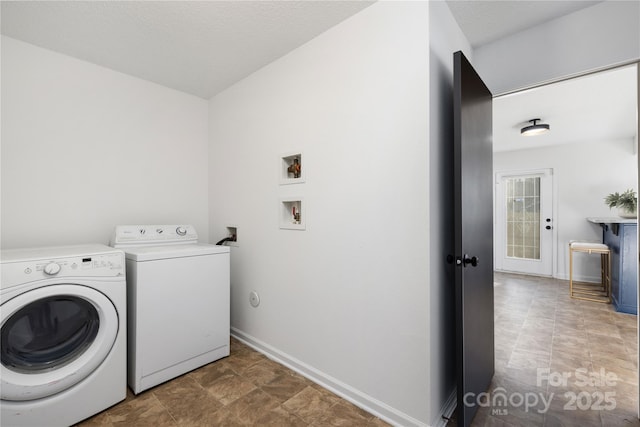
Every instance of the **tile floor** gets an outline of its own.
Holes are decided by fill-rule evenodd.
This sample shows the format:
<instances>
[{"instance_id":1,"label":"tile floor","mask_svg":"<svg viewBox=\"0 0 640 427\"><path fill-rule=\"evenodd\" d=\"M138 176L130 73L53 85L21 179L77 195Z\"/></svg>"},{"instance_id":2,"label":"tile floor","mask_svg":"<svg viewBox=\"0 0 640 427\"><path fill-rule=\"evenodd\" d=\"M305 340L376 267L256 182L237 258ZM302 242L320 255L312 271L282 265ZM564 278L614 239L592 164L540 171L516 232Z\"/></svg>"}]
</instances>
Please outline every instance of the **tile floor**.
<instances>
[{"instance_id":1,"label":"tile floor","mask_svg":"<svg viewBox=\"0 0 640 427\"><path fill-rule=\"evenodd\" d=\"M490 391L495 396L501 392L512 398L512 405L480 408L472 423L473 426L578 426L583 427L640 426L637 418L638 374L637 316L614 312L612 305L577 300L569 298L568 281L495 273L495 374ZM538 403L527 410L520 403L520 396L534 404L538 398Z\"/></svg>"},{"instance_id":2,"label":"tile floor","mask_svg":"<svg viewBox=\"0 0 640 427\"><path fill-rule=\"evenodd\" d=\"M156 427L173 426L278 426L388 426L384 422L232 338L230 356L193 371L135 396L130 391L126 400L79 424L83 427L96 426L152 426Z\"/></svg>"},{"instance_id":3,"label":"tile floor","mask_svg":"<svg viewBox=\"0 0 640 427\"><path fill-rule=\"evenodd\" d=\"M549 426L576 426L585 427L640 426L637 417L638 376L637 354L638 350L636 316L615 313L613 306L570 299L568 295L568 282L550 279L497 273L495 277L495 375L490 391L494 396L501 392L512 398L513 405L480 408L472 426ZM125 401L83 422L80 426L226 426L381 426L385 423L299 375L232 339L231 355L136 396L130 393ZM538 404L527 409L518 403L518 395ZM590 380L599 380L600 384L582 385ZM455 418L447 426L455 426Z\"/></svg>"}]
</instances>

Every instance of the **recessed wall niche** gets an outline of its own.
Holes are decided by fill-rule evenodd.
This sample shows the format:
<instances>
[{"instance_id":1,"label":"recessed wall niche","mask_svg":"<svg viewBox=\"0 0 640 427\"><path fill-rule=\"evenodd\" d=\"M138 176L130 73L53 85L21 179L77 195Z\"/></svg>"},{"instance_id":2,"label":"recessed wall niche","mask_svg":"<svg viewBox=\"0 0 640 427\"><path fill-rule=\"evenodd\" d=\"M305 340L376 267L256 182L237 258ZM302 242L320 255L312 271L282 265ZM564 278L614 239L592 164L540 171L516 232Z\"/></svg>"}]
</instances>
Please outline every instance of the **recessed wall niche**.
<instances>
[{"instance_id":1,"label":"recessed wall niche","mask_svg":"<svg viewBox=\"0 0 640 427\"><path fill-rule=\"evenodd\" d=\"M303 162L303 155L300 151L296 153L288 153L281 156L280 161L280 185L302 183L305 181L305 168Z\"/></svg>"},{"instance_id":2,"label":"recessed wall niche","mask_svg":"<svg viewBox=\"0 0 640 427\"><path fill-rule=\"evenodd\" d=\"M280 199L279 213L280 223L280 229L301 230L306 230L305 211L304 199L300 197L295 198L286 198Z\"/></svg>"},{"instance_id":3,"label":"recessed wall niche","mask_svg":"<svg viewBox=\"0 0 640 427\"><path fill-rule=\"evenodd\" d=\"M235 240L227 242L226 245L235 247L239 247L238 240L238 230L237 226L233 225L234 226L227 226L227 232L229 237L231 237L235 238Z\"/></svg>"}]
</instances>

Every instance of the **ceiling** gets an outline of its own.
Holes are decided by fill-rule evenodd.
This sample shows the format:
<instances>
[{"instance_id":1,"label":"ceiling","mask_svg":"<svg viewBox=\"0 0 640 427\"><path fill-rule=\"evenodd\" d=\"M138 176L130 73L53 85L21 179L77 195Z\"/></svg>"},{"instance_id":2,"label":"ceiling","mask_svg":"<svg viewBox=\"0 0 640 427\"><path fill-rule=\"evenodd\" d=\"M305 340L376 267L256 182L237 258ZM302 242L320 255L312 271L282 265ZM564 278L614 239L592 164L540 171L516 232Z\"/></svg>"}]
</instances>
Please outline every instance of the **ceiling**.
<instances>
[{"instance_id":1,"label":"ceiling","mask_svg":"<svg viewBox=\"0 0 640 427\"><path fill-rule=\"evenodd\" d=\"M492 0L446 0L449 7L456 20L470 43L474 48L543 23L550 20L566 15L601 2L603 0L593 1L567 0L504 0L500 1Z\"/></svg>"},{"instance_id":2,"label":"ceiling","mask_svg":"<svg viewBox=\"0 0 640 427\"><path fill-rule=\"evenodd\" d=\"M325 0L321 1L5 1L1 1L1 34L207 99L372 4L368 1ZM518 149L598 137L606 129L624 138L636 132L628 128L626 117L635 110L632 86L626 86L631 74L628 70L572 80L560 84L497 98L495 102L494 144L497 150ZM600 1L543 0L494 1L485 0L445 0L472 46L478 46L595 4ZM525 141L519 136L519 129L530 119L539 117L552 126L552 133ZM603 126L593 129L594 122Z\"/></svg>"},{"instance_id":3,"label":"ceiling","mask_svg":"<svg viewBox=\"0 0 640 427\"><path fill-rule=\"evenodd\" d=\"M1 34L207 99L264 66L310 40L345 19L367 7L374 2L333 0L315 1L184 1L1 1ZM597 3L597 1L556 0L552 1L527 0L511 1L447 0L448 5L473 47Z\"/></svg>"},{"instance_id":4,"label":"ceiling","mask_svg":"<svg viewBox=\"0 0 640 427\"><path fill-rule=\"evenodd\" d=\"M493 138L494 151L501 151L536 148L564 143L574 143L632 138L637 134L636 120L637 88L636 66L632 65L568 80L495 98L493 102L494 129ZM542 123L550 124L550 132L536 136L521 136L520 130L530 119L540 118Z\"/></svg>"},{"instance_id":5,"label":"ceiling","mask_svg":"<svg viewBox=\"0 0 640 427\"><path fill-rule=\"evenodd\" d=\"M345 19L372 4L368 1L1 1L1 31L4 35L207 99L273 61L305 43Z\"/></svg>"}]
</instances>

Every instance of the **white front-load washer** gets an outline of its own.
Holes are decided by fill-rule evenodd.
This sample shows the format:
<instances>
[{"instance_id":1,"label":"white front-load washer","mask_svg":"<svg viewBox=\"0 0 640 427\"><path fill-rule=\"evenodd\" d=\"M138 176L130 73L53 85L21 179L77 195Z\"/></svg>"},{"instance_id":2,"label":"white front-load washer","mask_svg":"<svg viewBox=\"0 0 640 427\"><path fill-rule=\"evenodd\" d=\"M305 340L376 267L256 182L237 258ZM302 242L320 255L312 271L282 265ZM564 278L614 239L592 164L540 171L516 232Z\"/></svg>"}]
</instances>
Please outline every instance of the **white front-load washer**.
<instances>
[{"instance_id":1,"label":"white front-load washer","mask_svg":"<svg viewBox=\"0 0 640 427\"><path fill-rule=\"evenodd\" d=\"M125 250L128 297L128 384L135 394L209 363L230 355L230 247L199 243L195 229L188 225L136 225L132 226L117 226L110 245Z\"/></svg>"},{"instance_id":2,"label":"white front-load washer","mask_svg":"<svg viewBox=\"0 0 640 427\"><path fill-rule=\"evenodd\" d=\"M69 426L95 414L126 398L126 296L125 263L123 252L104 245L81 245L75 246L5 250L0 253L1 269L0 293L1 357L0 418L2 426Z\"/></svg>"}]
</instances>

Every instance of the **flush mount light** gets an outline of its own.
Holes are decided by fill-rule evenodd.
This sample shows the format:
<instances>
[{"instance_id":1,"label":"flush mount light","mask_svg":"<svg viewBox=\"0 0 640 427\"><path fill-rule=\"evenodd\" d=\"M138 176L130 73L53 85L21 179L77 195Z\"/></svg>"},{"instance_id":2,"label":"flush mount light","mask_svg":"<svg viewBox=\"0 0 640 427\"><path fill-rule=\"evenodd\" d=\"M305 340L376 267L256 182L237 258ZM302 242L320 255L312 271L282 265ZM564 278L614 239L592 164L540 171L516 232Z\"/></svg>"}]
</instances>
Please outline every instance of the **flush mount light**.
<instances>
[{"instance_id":1,"label":"flush mount light","mask_svg":"<svg viewBox=\"0 0 640 427\"><path fill-rule=\"evenodd\" d=\"M521 130L521 135L528 136L532 136L541 134L546 132L550 130L550 126L547 124L539 124L535 122L542 120L538 118L536 119L528 120L533 124L523 127Z\"/></svg>"}]
</instances>

